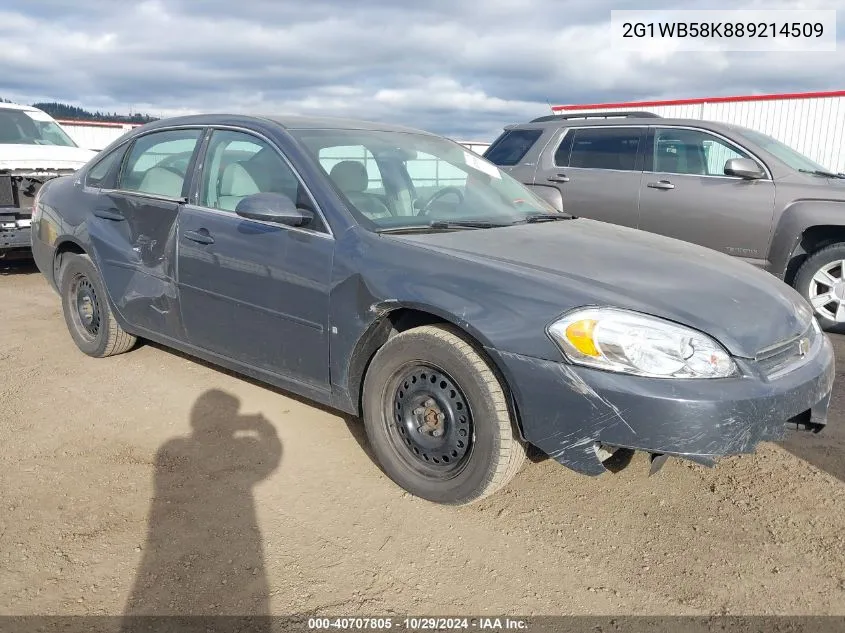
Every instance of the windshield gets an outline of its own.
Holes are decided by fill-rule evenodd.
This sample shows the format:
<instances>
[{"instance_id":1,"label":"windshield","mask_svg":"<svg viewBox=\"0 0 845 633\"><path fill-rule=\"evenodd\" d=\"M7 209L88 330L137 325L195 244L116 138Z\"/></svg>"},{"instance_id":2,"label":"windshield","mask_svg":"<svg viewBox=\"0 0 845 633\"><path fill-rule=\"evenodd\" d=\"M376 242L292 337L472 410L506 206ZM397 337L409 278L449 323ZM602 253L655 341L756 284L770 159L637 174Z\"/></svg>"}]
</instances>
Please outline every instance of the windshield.
<instances>
[{"instance_id":1,"label":"windshield","mask_svg":"<svg viewBox=\"0 0 845 633\"><path fill-rule=\"evenodd\" d=\"M75 147L77 146L55 121L45 113L41 111L14 110L0 108L0 144L46 145Z\"/></svg>"},{"instance_id":2,"label":"windshield","mask_svg":"<svg viewBox=\"0 0 845 633\"><path fill-rule=\"evenodd\" d=\"M772 137L756 131L748 129L742 129L739 133L752 142L757 144L768 152L776 157L793 169L797 170L814 171L826 171L828 169L817 163L790 147Z\"/></svg>"},{"instance_id":3,"label":"windshield","mask_svg":"<svg viewBox=\"0 0 845 633\"><path fill-rule=\"evenodd\" d=\"M349 205L358 222L371 230L387 230L463 223L478 228L523 222L534 215L556 213L555 209L489 162L455 142L432 135L398 132L354 130L289 130L312 154Z\"/></svg>"}]
</instances>

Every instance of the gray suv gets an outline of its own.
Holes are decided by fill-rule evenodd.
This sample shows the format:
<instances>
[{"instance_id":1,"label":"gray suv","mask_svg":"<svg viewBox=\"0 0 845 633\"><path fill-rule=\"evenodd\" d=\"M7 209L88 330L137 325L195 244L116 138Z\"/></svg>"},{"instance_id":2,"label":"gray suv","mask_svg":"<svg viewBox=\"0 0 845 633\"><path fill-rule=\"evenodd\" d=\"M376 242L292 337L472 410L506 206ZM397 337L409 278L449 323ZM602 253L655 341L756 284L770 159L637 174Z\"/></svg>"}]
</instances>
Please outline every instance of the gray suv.
<instances>
[{"instance_id":1,"label":"gray suv","mask_svg":"<svg viewBox=\"0 0 845 633\"><path fill-rule=\"evenodd\" d=\"M821 325L827 330L845 330L845 174L833 173L770 136L740 126L697 120L662 118L648 111L544 116L522 124L508 126L483 155L529 187L554 206L573 215L636 228L702 245L737 257L766 270L793 286L813 305Z\"/></svg>"}]
</instances>

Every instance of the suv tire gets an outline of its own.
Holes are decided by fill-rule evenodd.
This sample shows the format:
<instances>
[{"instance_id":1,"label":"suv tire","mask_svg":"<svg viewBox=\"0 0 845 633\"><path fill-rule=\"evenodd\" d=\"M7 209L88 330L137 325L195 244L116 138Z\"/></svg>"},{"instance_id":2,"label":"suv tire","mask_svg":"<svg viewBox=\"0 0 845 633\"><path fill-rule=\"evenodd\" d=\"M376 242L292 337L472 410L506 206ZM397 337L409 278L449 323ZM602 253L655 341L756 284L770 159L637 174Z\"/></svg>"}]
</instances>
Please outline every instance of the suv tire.
<instances>
[{"instance_id":1,"label":"suv tire","mask_svg":"<svg viewBox=\"0 0 845 633\"><path fill-rule=\"evenodd\" d=\"M816 252L806 259L797 272L793 286L811 305L822 329L829 332L845 332L845 243L835 243ZM829 303L820 305L821 297L830 296Z\"/></svg>"}]
</instances>

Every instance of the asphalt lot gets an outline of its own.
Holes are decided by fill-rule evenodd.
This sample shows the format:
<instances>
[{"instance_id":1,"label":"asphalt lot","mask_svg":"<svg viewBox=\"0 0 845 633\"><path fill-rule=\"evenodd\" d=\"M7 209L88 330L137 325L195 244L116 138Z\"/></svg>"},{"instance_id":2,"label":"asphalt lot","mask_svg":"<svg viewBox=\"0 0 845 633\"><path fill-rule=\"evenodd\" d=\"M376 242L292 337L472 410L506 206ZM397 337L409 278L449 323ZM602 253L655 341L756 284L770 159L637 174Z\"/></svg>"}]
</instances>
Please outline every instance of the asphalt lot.
<instances>
[{"instance_id":1,"label":"asphalt lot","mask_svg":"<svg viewBox=\"0 0 845 633\"><path fill-rule=\"evenodd\" d=\"M550 460L527 464L505 491L469 508L443 508L408 496L385 477L370 458L359 422L150 344L112 359L94 360L78 352L65 330L59 299L30 264L0 265L0 614L220 613L373 615L378 614L845 614L845 337L834 337L839 368L828 428L821 435L794 435L780 445L764 444L756 455L723 460L713 469L671 460L657 476L648 479L646 461L637 458L626 471L593 479L573 474Z\"/></svg>"}]
</instances>

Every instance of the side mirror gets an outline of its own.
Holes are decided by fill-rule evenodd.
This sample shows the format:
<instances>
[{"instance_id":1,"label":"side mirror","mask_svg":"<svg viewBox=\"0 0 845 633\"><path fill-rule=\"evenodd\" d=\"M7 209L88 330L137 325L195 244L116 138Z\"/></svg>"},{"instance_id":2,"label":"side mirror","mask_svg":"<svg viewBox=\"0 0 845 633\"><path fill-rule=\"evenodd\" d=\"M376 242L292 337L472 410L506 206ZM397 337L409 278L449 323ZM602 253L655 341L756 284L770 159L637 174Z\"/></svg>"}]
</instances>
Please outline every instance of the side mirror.
<instances>
[{"instance_id":1,"label":"side mirror","mask_svg":"<svg viewBox=\"0 0 845 633\"><path fill-rule=\"evenodd\" d=\"M269 192L250 195L242 199L235 208L235 213L239 216L249 219L269 222L297 227L306 225L313 220L313 213L306 209L298 208L290 198L282 194Z\"/></svg>"},{"instance_id":2,"label":"side mirror","mask_svg":"<svg viewBox=\"0 0 845 633\"><path fill-rule=\"evenodd\" d=\"M765 178L765 173L760 165L754 160L746 158L734 158L726 161L724 168L724 174L730 176L734 176L750 180Z\"/></svg>"}]
</instances>

